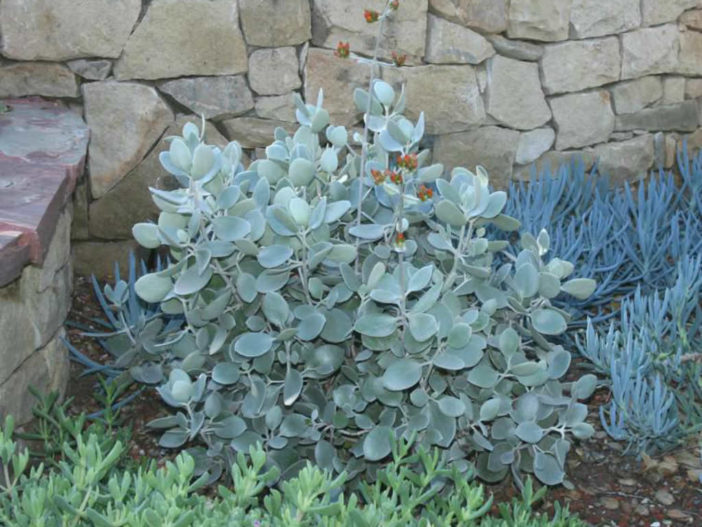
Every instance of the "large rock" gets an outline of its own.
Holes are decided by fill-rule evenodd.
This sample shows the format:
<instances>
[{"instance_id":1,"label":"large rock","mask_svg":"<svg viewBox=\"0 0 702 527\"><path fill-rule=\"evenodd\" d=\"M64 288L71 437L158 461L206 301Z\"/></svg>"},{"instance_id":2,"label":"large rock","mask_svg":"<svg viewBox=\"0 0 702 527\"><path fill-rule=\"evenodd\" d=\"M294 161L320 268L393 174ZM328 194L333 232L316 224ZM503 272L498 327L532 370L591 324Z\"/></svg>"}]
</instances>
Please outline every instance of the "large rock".
<instances>
[{"instance_id":1,"label":"large rock","mask_svg":"<svg viewBox=\"0 0 702 527\"><path fill-rule=\"evenodd\" d=\"M671 24L662 26L640 29L622 34L622 79L636 78L642 76L676 71L678 62L677 58L679 46L678 39L680 35L676 24Z\"/></svg>"},{"instance_id":2,"label":"large rock","mask_svg":"<svg viewBox=\"0 0 702 527\"><path fill-rule=\"evenodd\" d=\"M429 7L431 11L450 21L487 33L501 33L507 29L507 0L429 0Z\"/></svg>"},{"instance_id":3,"label":"large rock","mask_svg":"<svg viewBox=\"0 0 702 527\"><path fill-rule=\"evenodd\" d=\"M442 134L467 130L485 122L485 111L474 68L470 66L449 66L429 65L419 67L392 69L384 72L384 78L395 85L398 90L403 83L406 87L407 105L406 116L416 121L422 111L425 115L427 134Z\"/></svg>"},{"instance_id":4,"label":"large rock","mask_svg":"<svg viewBox=\"0 0 702 527\"><path fill-rule=\"evenodd\" d=\"M67 64L71 71L84 78L90 80L105 80L110 74L112 67L112 63L110 60L100 59L95 60L87 59L77 59L68 62Z\"/></svg>"},{"instance_id":5,"label":"large rock","mask_svg":"<svg viewBox=\"0 0 702 527\"><path fill-rule=\"evenodd\" d=\"M500 122L510 127L525 130L536 128L550 120L551 113L541 88L537 64L530 62L523 62L497 55L488 64L488 97L487 110L488 114Z\"/></svg>"},{"instance_id":6,"label":"large rock","mask_svg":"<svg viewBox=\"0 0 702 527\"><path fill-rule=\"evenodd\" d=\"M557 131L556 149L561 150L581 147L606 141L614 129L615 118L611 108L610 96L607 91L594 91L590 92L564 95L550 99L550 103Z\"/></svg>"},{"instance_id":7,"label":"large rock","mask_svg":"<svg viewBox=\"0 0 702 527\"><path fill-rule=\"evenodd\" d=\"M35 387L43 393L57 392L61 398L64 394L69 377L70 367L67 349L62 340L63 329L45 347L34 352L18 369L13 372L12 377L0 385L0 415L3 419L6 415L13 415L17 427L27 423L33 418L32 408L39 402L29 393L29 387Z\"/></svg>"},{"instance_id":8,"label":"large rock","mask_svg":"<svg viewBox=\"0 0 702 527\"><path fill-rule=\"evenodd\" d=\"M171 80L158 84L159 90L169 95L197 115L204 115L205 119L216 119L229 118L245 113L254 107L253 97L244 77L240 75L234 76L206 77L190 77Z\"/></svg>"},{"instance_id":9,"label":"large rock","mask_svg":"<svg viewBox=\"0 0 702 527\"><path fill-rule=\"evenodd\" d=\"M296 107L293 92L285 95L258 98L255 103L255 112L257 116L266 119L279 120L281 121L296 122Z\"/></svg>"},{"instance_id":10,"label":"large rock","mask_svg":"<svg viewBox=\"0 0 702 527\"><path fill-rule=\"evenodd\" d=\"M363 8L381 11L386 4L386 0L369 0L362 4L355 2L345 2L337 0L312 0L312 41L315 45L328 48L335 48L340 41L349 42L351 50L368 56L373 56L378 28L377 24L368 24L363 17ZM384 24L384 33L380 43L379 55L389 59L393 50L401 55L406 54L408 63L419 63L425 52L428 0L402 0L401 6Z\"/></svg>"},{"instance_id":11,"label":"large rock","mask_svg":"<svg viewBox=\"0 0 702 527\"><path fill-rule=\"evenodd\" d=\"M545 91L550 94L577 91L613 82L619 79L621 67L621 60L619 50L619 40L615 37L608 38L566 42L546 46L541 65L543 74L543 86Z\"/></svg>"},{"instance_id":12,"label":"large rock","mask_svg":"<svg viewBox=\"0 0 702 527\"><path fill-rule=\"evenodd\" d=\"M122 56L115 66L116 79L157 79L199 75L226 75L247 72L247 55L246 48L238 23L237 0L159 0L151 3L145 15L128 40Z\"/></svg>"},{"instance_id":13,"label":"large rock","mask_svg":"<svg viewBox=\"0 0 702 527\"><path fill-rule=\"evenodd\" d=\"M621 183L638 179L643 179L646 175L654 160L653 135L646 134L627 141L606 144L595 147L594 152L599 161L598 167L601 174L609 176L612 182Z\"/></svg>"},{"instance_id":14,"label":"large rock","mask_svg":"<svg viewBox=\"0 0 702 527\"><path fill-rule=\"evenodd\" d=\"M3 0L0 4L0 34L2 34L2 45L0 52L6 57L19 60L43 60L58 61L84 57L119 57L141 10L141 0Z\"/></svg>"},{"instance_id":15,"label":"large rock","mask_svg":"<svg viewBox=\"0 0 702 527\"><path fill-rule=\"evenodd\" d=\"M302 44L311 38L311 24L309 0L239 0L240 19L246 41L249 45L265 47L278 47Z\"/></svg>"},{"instance_id":16,"label":"large rock","mask_svg":"<svg viewBox=\"0 0 702 527\"><path fill-rule=\"evenodd\" d=\"M38 95L48 97L79 97L79 88L74 74L66 67L60 64L56 64L40 62L29 62L27 63L15 63L0 67L0 97L20 97L30 95Z\"/></svg>"},{"instance_id":17,"label":"large rock","mask_svg":"<svg viewBox=\"0 0 702 527\"><path fill-rule=\"evenodd\" d=\"M680 33L680 46L678 72L687 75L702 76L702 33L695 31L686 31Z\"/></svg>"},{"instance_id":18,"label":"large rock","mask_svg":"<svg viewBox=\"0 0 702 527\"><path fill-rule=\"evenodd\" d=\"M89 193L86 178L82 178L77 184L73 193L73 218L71 228L71 240L84 240L89 238L89 226L88 213Z\"/></svg>"},{"instance_id":19,"label":"large rock","mask_svg":"<svg viewBox=\"0 0 702 527\"><path fill-rule=\"evenodd\" d=\"M555 140L555 133L552 128L546 127L521 133L519 139L516 153L515 162L522 165L531 163L540 157L551 148Z\"/></svg>"},{"instance_id":20,"label":"large rock","mask_svg":"<svg viewBox=\"0 0 702 527\"><path fill-rule=\"evenodd\" d=\"M330 113L331 121L337 125L350 125L359 121L359 114L356 110L353 100L353 90L359 87L367 90L369 81L369 70L368 65L338 58L330 51L312 48L308 52L305 68L304 98L312 104L317 100L319 90L323 88L324 96L324 108Z\"/></svg>"},{"instance_id":21,"label":"large rock","mask_svg":"<svg viewBox=\"0 0 702 527\"><path fill-rule=\"evenodd\" d=\"M511 0L509 10L509 20L507 33L510 38L521 38L542 41L556 41L568 39L571 0Z\"/></svg>"},{"instance_id":22,"label":"large rock","mask_svg":"<svg viewBox=\"0 0 702 527\"><path fill-rule=\"evenodd\" d=\"M675 21L686 9L696 8L697 0L642 0L642 8L643 22L646 26L662 24L662 23Z\"/></svg>"},{"instance_id":23,"label":"large rock","mask_svg":"<svg viewBox=\"0 0 702 527\"><path fill-rule=\"evenodd\" d=\"M492 44L497 52L501 55L519 60L534 61L540 60L544 53L543 46L525 41L508 39L500 35L488 35L487 38Z\"/></svg>"},{"instance_id":24,"label":"large rock","mask_svg":"<svg viewBox=\"0 0 702 527\"><path fill-rule=\"evenodd\" d=\"M292 134L297 128L297 126L287 121L277 121L247 117L241 117L223 121L224 132L230 141L238 141L243 148L250 148L265 147L274 142L274 132L277 127L282 127Z\"/></svg>"},{"instance_id":25,"label":"large rock","mask_svg":"<svg viewBox=\"0 0 702 527\"><path fill-rule=\"evenodd\" d=\"M92 135L89 150L89 162L91 191L94 198L100 198L140 162L174 118L173 112L159 96L154 88L140 84L107 81L86 84L83 89L86 120L91 129Z\"/></svg>"},{"instance_id":26,"label":"large rock","mask_svg":"<svg viewBox=\"0 0 702 527\"><path fill-rule=\"evenodd\" d=\"M613 97L614 107L617 114L634 113L660 100L663 94L662 84L660 78L655 76L649 76L634 80L616 84L611 91Z\"/></svg>"},{"instance_id":27,"label":"large rock","mask_svg":"<svg viewBox=\"0 0 702 527\"><path fill-rule=\"evenodd\" d=\"M570 22L573 29L574 36L578 38L588 38L621 33L640 26L641 20L640 0L572 0Z\"/></svg>"},{"instance_id":28,"label":"large rock","mask_svg":"<svg viewBox=\"0 0 702 527\"><path fill-rule=\"evenodd\" d=\"M428 19L428 31L425 61L430 63L447 64L478 64L495 54L495 49L483 36L469 29L457 24L449 22L439 17L429 14Z\"/></svg>"},{"instance_id":29,"label":"large rock","mask_svg":"<svg viewBox=\"0 0 702 527\"><path fill-rule=\"evenodd\" d=\"M616 118L616 130L620 131L633 130L666 131L686 131L691 132L696 130L698 124L697 107L695 101L689 100L682 103L658 106L641 110L635 113L621 115Z\"/></svg>"},{"instance_id":30,"label":"large rock","mask_svg":"<svg viewBox=\"0 0 702 527\"><path fill-rule=\"evenodd\" d=\"M280 95L299 88L302 84L299 74L299 64L295 48L291 47L260 49L252 53L249 60L249 70L248 77L251 88L259 95Z\"/></svg>"},{"instance_id":31,"label":"large rock","mask_svg":"<svg viewBox=\"0 0 702 527\"><path fill-rule=\"evenodd\" d=\"M140 164L131 171L104 196L91 202L89 208L89 225L90 233L93 238L109 240L132 239L132 225L138 222L153 220L157 218L159 210L151 199L149 188L172 188L172 179L162 167L159 160L160 153L169 149L169 143L166 138L181 135L184 125L189 122L201 127L201 120L193 116L181 116L167 128L160 141ZM207 143L223 148L229 142L208 122L205 131L205 139Z\"/></svg>"},{"instance_id":32,"label":"large rock","mask_svg":"<svg viewBox=\"0 0 702 527\"><path fill-rule=\"evenodd\" d=\"M505 188L511 178L520 134L516 131L494 126L487 126L476 130L439 136L436 140L433 153L433 160L444 164L447 171L457 166L463 166L472 170L478 165L484 166L489 174L491 184L499 188Z\"/></svg>"}]
</instances>

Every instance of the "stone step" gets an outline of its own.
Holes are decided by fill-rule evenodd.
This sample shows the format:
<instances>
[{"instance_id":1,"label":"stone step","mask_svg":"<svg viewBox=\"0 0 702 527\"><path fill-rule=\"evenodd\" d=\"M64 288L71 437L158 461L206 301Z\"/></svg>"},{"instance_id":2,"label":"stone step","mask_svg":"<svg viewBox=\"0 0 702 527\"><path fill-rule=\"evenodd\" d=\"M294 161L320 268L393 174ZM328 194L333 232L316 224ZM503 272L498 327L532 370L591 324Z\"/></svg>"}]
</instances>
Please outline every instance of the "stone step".
<instances>
[{"instance_id":1,"label":"stone step","mask_svg":"<svg viewBox=\"0 0 702 527\"><path fill-rule=\"evenodd\" d=\"M84 167L89 135L88 129L81 117L60 103L45 101L39 98L13 99L3 101L11 110L0 114L0 288L19 276L25 263L41 264L53 236L59 215L70 198L78 178Z\"/></svg>"}]
</instances>

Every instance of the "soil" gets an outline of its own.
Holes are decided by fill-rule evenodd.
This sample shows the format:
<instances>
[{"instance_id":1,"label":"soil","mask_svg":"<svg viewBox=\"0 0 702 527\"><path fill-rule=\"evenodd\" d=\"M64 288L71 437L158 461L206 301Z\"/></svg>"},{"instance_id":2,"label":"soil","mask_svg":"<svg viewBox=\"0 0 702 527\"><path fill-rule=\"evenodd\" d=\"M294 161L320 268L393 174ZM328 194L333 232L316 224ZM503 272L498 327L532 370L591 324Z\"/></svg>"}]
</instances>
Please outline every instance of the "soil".
<instances>
[{"instance_id":1,"label":"soil","mask_svg":"<svg viewBox=\"0 0 702 527\"><path fill-rule=\"evenodd\" d=\"M702 437L692 438L688 444L659 457L639 459L623 454L623 445L610 439L602 428L598 417L600 405L606 402L609 395L606 389L600 389L589 401L590 410L588 420L595 428L596 432L593 438L575 443L568 457L567 472L570 484L549 489L544 502L540 506L541 510L552 512L554 501L567 506L585 521L595 526L636 526L659 527L669 525L702 525L702 462L699 449ZM167 415L169 411L154 391L146 389L121 411L123 422L131 426L133 433L130 454L136 459L143 457L164 461L174 456L174 452L158 447L158 435L150 432L145 425L154 418ZM104 318L100 307L95 299L90 281L85 277L76 277L72 310L68 321L98 328L92 320ZM97 386L95 376L82 376L84 366L73 361L71 368L71 378L67 395L73 398L72 411L89 413L100 409L93 395ZM94 339L82 336L80 328L67 327L68 339L80 351L98 362L105 363L110 358ZM519 493L510 481L487 487L494 495L494 508L496 513L498 503L508 500ZM586 365L576 359L570 375L579 375Z\"/></svg>"}]
</instances>

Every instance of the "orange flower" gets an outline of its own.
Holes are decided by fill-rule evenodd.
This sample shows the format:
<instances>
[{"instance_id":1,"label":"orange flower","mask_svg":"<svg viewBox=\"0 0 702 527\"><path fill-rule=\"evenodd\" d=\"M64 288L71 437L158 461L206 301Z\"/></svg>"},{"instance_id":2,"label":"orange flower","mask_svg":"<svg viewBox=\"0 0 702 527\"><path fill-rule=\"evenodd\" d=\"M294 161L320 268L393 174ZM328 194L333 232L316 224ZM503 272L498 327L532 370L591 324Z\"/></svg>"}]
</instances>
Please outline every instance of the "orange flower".
<instances>
[{"instance_id":1,"label":"orange flower","mask_svg":"<svg viewBox=\"0 0 702 527\"><path fill-rule=\"evenodd\" d=\"M417 154L408 154L403 156L399 154L397 160L397 165L402 168L409 170L416 170L418 165Z\"/></svg>"},{"instance_id":2,"label":"orange flower","mask_svg":"<svg viewBox=\"0 0 702 527\"><path fill-rule=\"evenodd\" d=\"M364 12L364 17L367 23L373 23L378 21L380 14L378 11L374 10L365 9Z\"/></svg>"},{"instance_id":3,"label":"orange flower","mask_svg":"<svg viewBox=\"0 0 702 527\"><path fill-rule=\"evenodd\" d=\"M404 245L404 244L406 240L404 233L400 232L399 231L396 235L396 244L400 245Z\"/></svg>"},{"instance_id":4,"label":"orange flower","mask_svg":"<svg viewBox=\"0 0 702 527\"><path fill-rule=\"evenodd\" d=\"M405 65L407 54L399 55L394 50L391 54L393 62L396 66L400 67Z\"/></svg>"},{"instance_id":5,"label":"orange flower","mask_svg":"<svg viewBox=\"0 0 702 527\"><path fill-rule=\"evenodd\" d=\"M336 49L334 53L337 57L342 58L348 58L350 53L350 44L349 42L345 42L345 43L340 41L338 44Z\"/></svg>"},{"instance_id":6,"label":"orange flower","mask_svg":"<svg viewBox=\"0 0 702 527\"><path fill-rule=\"evenodd\" d=\"M419 190L418 188L417 194L418 198L422 201L426 201L427 199L431 199L433 195L433 190L429 188L428 188L424 185L420 185Z\"/></svg>"},{"instance_id":7,"label":"orange flower","mask_svg":"<svg viewBox=\"0 0 702 527\"><path fill-rule=\"evenodd\" d=\"M397 185L401 185L403 182L403 178L401 174L387 170L386 171L386 175L390 180L393 183Z\"/></svg>"},{"instance_id":8,"label":"orange flower","mask_svg":"<svg viewBox=\"0 0 702 527\"><path fill-rule=\"evenodd\" d=\"M381 184L385 181L386 176L378 170L372 169L371 171L371 175L373 178L376 185L380 185Z\"/></svg>"}]
</instances>

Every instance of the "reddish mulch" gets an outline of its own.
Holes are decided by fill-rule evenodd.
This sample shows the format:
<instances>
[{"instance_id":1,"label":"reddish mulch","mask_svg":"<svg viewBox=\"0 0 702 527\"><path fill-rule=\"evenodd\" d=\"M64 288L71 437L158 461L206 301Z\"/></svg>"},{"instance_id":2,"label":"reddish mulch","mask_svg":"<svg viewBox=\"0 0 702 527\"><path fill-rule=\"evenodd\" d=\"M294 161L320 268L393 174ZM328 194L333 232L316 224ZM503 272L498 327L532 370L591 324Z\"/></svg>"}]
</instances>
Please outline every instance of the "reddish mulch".
<instances>
[{"instance_id":1,"label":"reddish mulch","mask_svg":"<svg viewBox=\"0 0 702 527\"><path fill-rule=\"evenodd\" d=\"M551 512L555 501L569 505L570 510L592 525L625 527L629 526L702 525L702 484L698 479L702 471L699 448L699 438L690 441L687 446L653 459L638 460L634 457L622 455L623 445L611 440L602 428L598 416L599 406L607 401L608 393L604 389L598 391L589 403L590 408L589 421L597 431L592 439L576 443L571 450L568 460L568 477L573 486L572 491L562 486L550 489L541 508ZM123 421L133 427L132 456L164 460L172 457L175 453L158 447L158 435L150 432L144 424L159 416L167 415L169 410L152 390L144 390L137 398L122 410ZM82 377L83 365L72 363L68 395L74 398L73 405L75 411L91 412L100 409L93 396L96 385L95 377ZM84 277L76 277L73 307L68 319L88 325L90 318L103 318L101 309L94 297L90 281ZM98 362L105 362L110 358L94 339L83 337L80 330L68 327L68 338L76 348ZM509 481L487 487L495 496L495 505L516 495L517 491ZM576 359L573 375L577 375L580 368Z\"/></svg>"}]
</instances>

